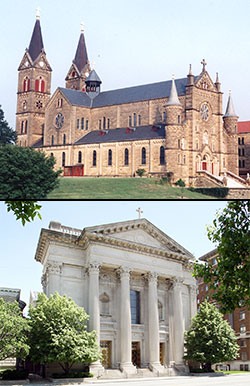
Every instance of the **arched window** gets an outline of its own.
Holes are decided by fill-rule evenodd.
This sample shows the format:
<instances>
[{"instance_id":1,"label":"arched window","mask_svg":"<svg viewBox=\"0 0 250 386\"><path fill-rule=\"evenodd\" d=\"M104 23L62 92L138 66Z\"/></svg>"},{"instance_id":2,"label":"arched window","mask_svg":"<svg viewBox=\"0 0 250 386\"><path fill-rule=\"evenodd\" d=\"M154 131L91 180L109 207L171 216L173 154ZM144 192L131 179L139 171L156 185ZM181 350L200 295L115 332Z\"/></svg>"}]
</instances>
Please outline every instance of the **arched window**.
<instances>
[{"instance_id":1,"label":"arched window","mask_svg":"<svg viewBox=\"0 0 250 386\"><path fill-rule=\"evenodd\" d=\"M30 79L27 77L25 77L23 83L23 92L26 92L30 90Z\"/></svg>"},{"instance_id":2,"label":"arched window","mask_svg":"<svg viewBox=\"0 0 250 386\"><path fill-rule=\"evenodd\" d=\"M35 91L39 91L39 79L36 79L35 82Z\"/></svg>"},{"instance_id":3,"label":"arched window","mask_svg":"<svg viewBox=\"0 0 250 386\"><path fill-rule=\"evenodd\" d=\"M184 155L183 158L183 164L186 164L186 155Z\"/></svg>"},{"instance_id":4,"label":"arched window","mask_svg":"<svg viewBox=\"0 0 250 386\"><path fill-rule=\"evenodd\" d=\"M86 130L88 130L89 126L89 122L90 121L86 120Z\"/></svg>"},{"instance_id":5,"label":"arched window","mask_svg":"<svg viewBox=\"0 0 250 386\"><path fill-rule=\"evenodd\" d=\"M54 136L52 134L51 139L51 145L54 145Z\"/></svg>"},{"instance_id":6,"label":"arched window","mask_svg":"<svg viewBox=\"0 0 250 386\"><path fill-rule=\"evenodd\" d=\"M78 153L78 163L82 163L82 153L80 150Z\"/></svg>"},{"instance_id":7,"label":"arched window","mask_svg":"<svg viewBox=\"0 0 250 386\"><path fill-rule=\"evenodd\" d=\"M35 91L40 92L45 92L45 82L42 78L41 76L39 79L36 79L35 84Z\"/></svg>"},{"instance_id":8,"label":"arched window","mask_svg":"<svg viewBox=\"0 0 250 386\"><path fill-rule=\"evenodd\" d=\"M81 130L84 130L84 117L82 117L81 120Z\"/></svg>"},{"instance_id":9,"label":"arched window","mask_svg":"<svg viewBox=\"0 0 250 386\"><path fill-rule=\"evenodd\" d=\"M51 158L55 156L54 155L52 152L50 155Z\"/></svg>"},{"instance_id":10,"label":"arched window","mask_svg":"<svg viewBox=\"0 0 250 386\"><path fill-rule=\"evenodd\" d=\"M129 116L129 127L132 127L132 118L133 117Z\"/></svg>"},{"instance_id":11,"label":"arched window","mask_svg":"<svg viewBox=\"0 0 250 386\"><path fill-rule=\"evenodd\" d=\"M165 151L164 146L161 146L160 149L160 165L165 165Z\"/></svg>"},{"instance_id":12,"label":"arched window","mask_svg":"<svg viewBox=\"0 0 250 386\"><path fill-rule=\"evenodd\" d=\"M66 134L64 134L63 137L63 143L65 146L66 142Z\"/></svg>"},{"instance_id":13,"label":"arched window","mask_svg":"<svg viewBox=\"0 0 250 386\"><path fill-rule=\"evenodd\" d=\"M139 115L138 118L138 125L141 126L141 115Z\"/></svg>"},{"instance_id":14,"label":"arched window","mask_svg":"<svg viewBox=\"0 0 250 386\"><path fill-rule=\"evenodd\" d=\"M178 124L182 123L181 122L181 117L182 116L178 115Z\"/></svg>"},{"instance_id":15,"label":"arched window","mask_svg":"<svg viewBox=\"0 0 250 386\"><path fill-rule=\"evenodd\" d=\"M108 165L111 166L112 166L112 151L113 150L109 149L108 154Z\"/></svg>"},{"instance_id":16,"label":"arched window","mask_svg":"<svg viewBox=\"0 0 250 386\"><path fill-rule=\"evenodd\" d=\"M137 115L135 112L133 115L133 123L135 127L137 124Z\"/></svg>"},{"instance_id":17,"label":"arched window","mask_svg":"<svg viewBox=\"0 0 250 386\"><path fill-rule=\"evenodd\" d=\"M62 155L62 166L64 167L65 166L66 158L65 152L63 152Z\"/></svg>"},{"instance_id":18,"label":"arched window","mask_svg":"<svg viewBox=\"0 0 250 386\"><path fill-rule=\"evenodd\" d=\"M105 293L101 294L99 298L100 302L100 311L101 315L108 315L110 314L109 309L110 300L108 294L104 292Z\"/></svg>"},{"instance_id":19,"label":"arched window","mask_svg":"<svg viewBox=\"0 0 250 386\"><path fill-rule=\"evenodd\" d=\"M99 120L99 130L102 130L102 122L103 121Z\"/></svg>"},{"instance_id":20,"label":"arched window","mask_svg":"<svg viewBox=\"0 0 250 386\"><path fill-rule=\"evenodd\" d=\"M182 155L178 154L178 164L182 163L181 162L181 156Z\"/></svg>"},{"instance_id":21,"label":"arched window","mask_svg":"<svg viewBox=\"0 0 250 386\"><path fill-rule=\"evenodd\" d=\"M21 134L24 134L24 121L21 121Z\"/></svg>"},{"instance_id":22,"label":"arched window","mask_svg":"<svg viewBox=\"0 0 250 386\"><path fill-rule=\"evenodd\" d=\"M142 150L141 161L142 164L146 164L146 150L143 146Z\"/></svg>"},{"instance_id":23,"label":"arched window","mask_svg":"<svg viewBox=\"0 0 250 386\"><path fill-rule=\"evenodd\" d=\"M43 80L41 80L41 92L44 93L45 91L45 81Z\"/></svg>"},{"instance_id":24,"label":"arched window","mask_svg":"<svg viewBox=\"0 0 250 386\"><path fill-rule=\"evenodd\" d=\"M183 137L181 143L181 148L184 149L185 149L185 140Z\"/></svg>"},{"instance_id":25,"label":"arched window","mask_svg":"<svg viewBox=\"0 0 250 386\"><path fill-rule=\"evenodd\" d=\"M127 148L126 147L124 154L124 163L125 165L129 165L129 152Z\"/></svg>"},{"instance_id":26,"label":"arched window","mask_svg":"<svg viewBox=\"0 0 250 386\"><path fill-rule=\"evenodd\" d=\"M178 139L178 148L181 148L181 141L182 140Z\"/></svg>"},{"instance_id":27,"label":"arched window","mask_svg":"<svg viewBox=\"0 0 250 386\"><path fill-rule=\"evenodd\" d=\"M158 303L158 307L159 321L163 320L163 306L161 302L159 300Z\"/></svg>"},{"instance_id":28,"label":"arched window","mask_svg":"<svg viewBox=\"0 0 250 386\"><path fill-rule=\"evenodd\" d=\"M166 122L166 112L164 112L163 115L163 121Z\"/></svg>"},{"instance_id":29,"label":"arched window","mask_svg":"<svg viewBox=\"0 0 250 386\"><path fill-rule=\"evenodd\" d=\"M106 119L107 118L103 117L103 129L106 129Z\"/></svg>"},{"instance_id":30,"label":"arched window","mask_svg":"<svg viewBox=\"0 0 250 386\"><path fill-rule=\"evenodd\" d=\"M96 165L96 161L97 157L96 150L94 150L93 153L93 164L94 168Z\"/></svg>"},{"instance_id":31,"label":"arched window","mask_svg":"<svg viewBox=\"0 0 250 386\"><path fill-rule=\"evenodd\" d=\"M28 124L28 120L25 120L24 123L24 134L27 134Z\"/></svg>"},{"instance_id":32,"label":"arched window","mask_svg":"<svg viewBox=\"0 0 250 386\"><path fill-rule=\"evenodd\" d=\"M107 127L109 130L110 126L110 119L108 119L107 122Z\"/></svg>"}]
</instances>

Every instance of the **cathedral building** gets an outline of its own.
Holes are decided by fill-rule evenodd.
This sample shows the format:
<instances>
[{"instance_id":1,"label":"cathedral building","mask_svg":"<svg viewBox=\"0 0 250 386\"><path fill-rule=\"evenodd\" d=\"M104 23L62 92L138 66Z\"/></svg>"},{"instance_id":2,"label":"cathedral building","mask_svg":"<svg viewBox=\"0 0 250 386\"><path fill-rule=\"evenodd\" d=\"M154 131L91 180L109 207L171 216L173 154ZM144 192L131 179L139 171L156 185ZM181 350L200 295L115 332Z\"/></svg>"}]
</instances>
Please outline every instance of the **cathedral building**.
<instances>
[{"instance_id":1,"label":"cathedral building","mask_svg":"<svg viewBox=\"0 0 250 386\"><path fill-rule=\"evenodd\" d=\"M221 85L217 74L215 83L206 70L206 61L202 61L201 73L195 77L192 73L191 65L187 77L149 84L107 91L101 91L102 82L95 69L91 68L88 57L83 28L82 28L75 56L66 77L66 88L58 87L51 97L51 68L44 50L39 14L37 18L29 47L26 51L19 67L16 130L18 134L18 145L31 147L43 150L46 154L55 158L57 169L64 169L64 176L109 176L134 177L138 169L144 169L147 176L160 176L171 172L173 180L183 179L187 185L198 185L206 181L211 185L222 185L222 178L227 174L234 178L238 177L237 118L230 94L226 111L223 115Z\"/></svg>"},{"instance_id":2,"label":"cathedral building","mask_svg":"<svg viewBox=\"0 0 250 386\"><path fill-rule=\"evenodd\" d=\"M96 330L103 358L101 362L92 363L89 371L100 377L158 376L185 373L187 368L183 360L184 350L184 330L188 330L192 318L196 312L196 282L192 275L192 266L194 259L191 253L156 227L146 219L133 220L78 229L68 227L56 222L51 222L48 229L42 229L36 251L35 259L43 265L42 285L44 293L48 296L56 292L71 297L78 305L83 307L90 316L88 327L90 331ZM55 371L54 364L47 369L49 373Z\"/></svg>"}]
</instances>

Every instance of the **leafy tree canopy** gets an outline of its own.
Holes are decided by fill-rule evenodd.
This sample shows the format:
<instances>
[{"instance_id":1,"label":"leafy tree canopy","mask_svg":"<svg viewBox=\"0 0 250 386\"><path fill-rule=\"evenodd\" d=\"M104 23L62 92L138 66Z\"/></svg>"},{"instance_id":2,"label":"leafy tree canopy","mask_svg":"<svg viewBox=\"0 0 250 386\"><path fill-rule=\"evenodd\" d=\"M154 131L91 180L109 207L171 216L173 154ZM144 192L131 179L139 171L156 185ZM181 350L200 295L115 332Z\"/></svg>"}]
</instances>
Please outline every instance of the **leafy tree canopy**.
<instances>
[{"instance_id":1,"label":"leafy tree canopy","mask_svg":"<svg viewBox=\"0 0 250 386\"><path fill-rule=\"evenodd\" d=\"M31 359L35 362L45 363L58 362L67 374L74 363L89 363L95 361L100 358L100 354L95 331L87 332L86 327L86 323L88 316L83 308L77 306L73 300L56 293L48 298L43 294L39 294L38 299L36 303L36 307L31 306L29 311L31 331L30 335Z\"/></svg>"},{"instance_id":2,"label":"leafy tree canopy","mask_svg":"<svg viewBox=\"0 0 250 386\"><path fill-rule=\"evenodd\" d=\"M239 346L238 346L236 337L234 331L225 319L223 319L223 315L218 311L216 307L205 301L200 306L199 311L192 320L191 329L187 332L185 332L185 346L187 351L184 357L186 359L202 363L209 370L211 370L211 365L215 363L234 360L238 357Z\"/></svg>"},{"instance_id":3,"label":"leafy tree canopy","mask_svg":"<svg viewBox=\"0 0 250 386\"><path fill-rule=\"evenodd\" d=\"M47 157L45 153L28 148L24 148L15 146L8 145L0 147L0 199L15 200L25 199L30 200L37 200L46 198L47 194L55 188L58 184L58 177L61 171L54 171L53 168L56 160L52 157Z\"/></svg>"},{"instance_id":4,"label":"leafy tree canopy","mask_svg":"<svg viewBox=\"0 0 250 386\"><path fill-rule=\"evenodd\" d=\"M27 343L27 336L29 329L28 321L23 317L20 309L17 302L12 303L6 302L0 297L0 360L12 357L25 359L29 352L29 346Z\"/></svg>"},{"instance_id":5,"label":"leafy tree canopy","mask_svg":"<svg viewBox=\"0 0 250 386\"><path fill-rule=\"evenodd\" d=\"M208 238L217 245L218 258L217 259L217 265L212 265L210 261L203 265L199 264L195 264L194 271L194 276L203 278L204 282L209 284L210 289L214 290L212 296L220 306L220 309L222 313L231 312L240 305L250 307L250 241L250 230L249 226L250 220L250 201L231 201L221 213L217 213L217 216L208 230Z\"/></svg>"},{"instance_id":6,"label":"leafy tree canopy","mask_svg":"<svg viewBox=\"0 0 250 386\"><path fill-rule=\"evenodd\" d=\"M40 208L41 210L41 205L38 205L36 201L5 201L5 202L7 206L7 210L8 212L13 211L15 216L16 216L16 220L21 220L22 224L23 225L27 224L26 223L34 220L36 216L41 219Z\"/></svg>"},{"instance_id":7,"label":"leafy tree canopy","mask_svg":"<svg viewBox=\"0 0 250 386\"><path fill-rule=\"evenodd\" d=\"M15 144L17 140L17 133L10 128L7 121L4 118L4 113L0 104L0 146L4 146L8 144Z\"/></svg>"}]
</instances>

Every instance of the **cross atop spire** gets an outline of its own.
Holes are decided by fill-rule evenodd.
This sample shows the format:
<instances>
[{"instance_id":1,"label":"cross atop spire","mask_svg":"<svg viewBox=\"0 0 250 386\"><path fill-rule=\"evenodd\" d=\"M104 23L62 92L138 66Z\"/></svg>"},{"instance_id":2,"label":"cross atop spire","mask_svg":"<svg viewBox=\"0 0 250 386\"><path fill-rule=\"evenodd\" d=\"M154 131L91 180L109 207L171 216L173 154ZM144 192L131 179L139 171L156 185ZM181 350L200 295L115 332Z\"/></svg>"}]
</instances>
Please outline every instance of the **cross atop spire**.
<instances>
[{"instance_id":1,"label":"cross atop spire","mask_svg":"<svg viewBox=\"0 0 250 386\"><path fill-rule=\"evenodd\" d=\"M138 212L139 219L141 219L141 215L143 212L141 208L139 207L140 208L136 209L136 212Z\"/></svg>"},{"instance_id":2,"label":"cross atop spire","mask_svg":"<svg viewBox=\"0 0 250 386\"><path fill-rule=\"evenodd\" d=\"M81 33L84 33L84 29L85 25L82 21L81 23Z\"/></svg>"},{"instance_id":3,"label":"cross atop spire","mask_svg":"<svg viewBox=\"0 0 250 386\"><path fill-rule=\"evenodd\" d=\"M36 19L38 19L39 21L40 17L40 9L38 6L36 9Z\"/></svg>"},{"instance_id":4,"label":"cross atop spire","mask_svg":"<svg viewBox=\"0 0 250 386\"><path fill-rule=\"evenodd\" d=\"M205 66L208 64L206 62L204 58L201 63L203 66L202 72L205 72L206 70Z\"/></svg>"}]
</instances>

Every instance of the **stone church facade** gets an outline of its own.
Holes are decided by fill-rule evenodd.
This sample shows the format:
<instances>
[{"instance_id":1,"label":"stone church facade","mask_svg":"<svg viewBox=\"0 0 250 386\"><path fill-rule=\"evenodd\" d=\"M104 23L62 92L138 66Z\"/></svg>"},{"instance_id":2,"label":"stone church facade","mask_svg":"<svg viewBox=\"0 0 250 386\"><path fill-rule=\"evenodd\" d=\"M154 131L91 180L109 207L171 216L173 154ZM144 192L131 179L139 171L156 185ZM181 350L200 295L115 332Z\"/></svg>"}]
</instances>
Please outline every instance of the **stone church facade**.
<instances>
[{"instance_id":1,"label":"stone church facade","mask_svg":"<svg viewBox=\"0 0 250 386\"><path fill-rule=\"evenodd\" d=\"M119 377L129 376L171 375L186 371L186 367L183 361L184 347L183 340L184 330L189 328L191 319L196 312L196 284L191 272L193 257L188 251L144 218L135 220L77 229L70 228L55 222L51 222L48 229L42 229L37 248L35 259L43 265L42 285L44 293L48 296L56 291L71 297L78 305L84 307L90 317L88 328L97 332L103 358L102 362L96 362L91 365L91 371L98 376L107 376L107 369L111 369Z\"/></svg>"},{"instance_id":2,"label":"stone church facade","mask_svg":"<svg viewBox=\"0 0 250 386\"><path fill-rule=\"evenodd\" d=\"M222 110L222 94L218 74L214 83L207 71L205 59L202 63L202 71L197 77L192 74L191 66L187 76L179 79L102 92L101 87L102 82L95 70L90 67L83 29L81 32L76 54L66 77L66 88L59 87L51 97L51 68L44 50L39 15L36 22L30 44L19 66L16 130L18 134L18 145L32 147L43 150L46 154L55 158L57 168L64 168L64 175L72 176L109 176L134 177L138 169L144 169L146 175L165 175L172 172L174 181L181 178L189 185L195 185L200 178L205 177L215 181L226 173L238 176L237 119L230 94L225 115Z\"/></svg>"}]
</instances>

